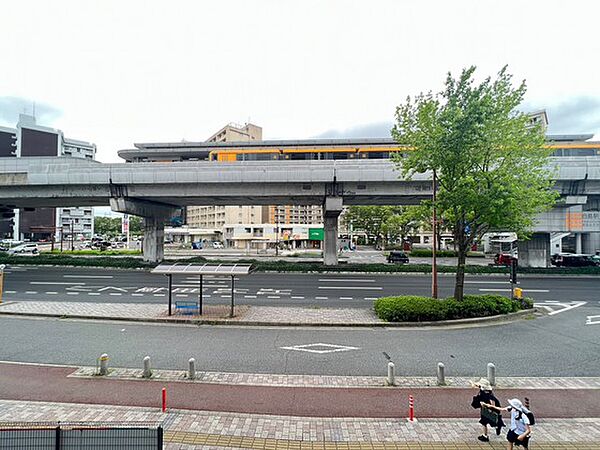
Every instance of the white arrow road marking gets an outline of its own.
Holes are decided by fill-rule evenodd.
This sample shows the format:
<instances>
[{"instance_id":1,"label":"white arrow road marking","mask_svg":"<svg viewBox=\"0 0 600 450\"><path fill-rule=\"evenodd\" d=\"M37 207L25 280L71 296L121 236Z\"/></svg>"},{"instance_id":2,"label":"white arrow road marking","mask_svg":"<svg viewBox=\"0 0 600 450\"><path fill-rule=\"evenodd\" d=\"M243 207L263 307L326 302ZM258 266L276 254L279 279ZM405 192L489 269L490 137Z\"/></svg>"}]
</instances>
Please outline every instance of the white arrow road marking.
<instances>
[{"instance_id":1,"label":"white arrow road marking","mask_svg":"<svg viewBox=\"0 0 600 450\"><path fill-rule=\"evenodd\" d=\"M600 324L600 315L595 315L593 316L587 316L586 326L587 325L589 325Z\"/></svg>"},{"instance_id":2,"label":"white arrow road marking","mask_svg":"<svg viewBox=\"0 0 600 450\"><path fill-rule=\"evenodd\" d=\"M127 292L127 290L119 287L109 286L107 286L97 290L99 291L97 292L102 292L111 289L117 290L123 292Z\"/></svg>"}]
</instances>

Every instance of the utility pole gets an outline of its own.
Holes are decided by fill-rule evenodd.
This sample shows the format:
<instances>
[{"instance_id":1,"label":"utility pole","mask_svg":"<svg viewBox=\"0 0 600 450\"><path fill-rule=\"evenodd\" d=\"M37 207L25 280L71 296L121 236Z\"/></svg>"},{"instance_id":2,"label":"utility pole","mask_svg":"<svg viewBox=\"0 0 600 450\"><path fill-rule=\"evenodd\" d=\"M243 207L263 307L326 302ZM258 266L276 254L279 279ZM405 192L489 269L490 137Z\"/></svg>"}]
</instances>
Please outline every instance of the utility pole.
<instances>
[{"instance_id":1,"label":"utility pole","mask_svg":"<svg viewBox=\"0 0 600 450\"><path fill-rule=\"evenodd\" d=\"M432 221L433 241L432 254L432 298L437 299L438 297L438 291L437 268L436 254L437 248L437 228L436 205L436 171L434 168L433 172L432 187L433 192L432 197L432 204L433 208Z\"/></svg>"}]
</instances>

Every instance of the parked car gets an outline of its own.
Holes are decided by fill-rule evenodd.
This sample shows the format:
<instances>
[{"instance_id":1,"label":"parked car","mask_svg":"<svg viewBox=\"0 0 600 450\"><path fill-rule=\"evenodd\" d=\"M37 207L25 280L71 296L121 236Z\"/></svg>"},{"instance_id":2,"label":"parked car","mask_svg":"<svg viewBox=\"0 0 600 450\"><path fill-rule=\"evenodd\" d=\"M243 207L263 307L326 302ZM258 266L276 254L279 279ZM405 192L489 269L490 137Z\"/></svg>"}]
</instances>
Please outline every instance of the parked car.
<instances>
[{"instance_id":1,"label":"parked car","mask_svg":"<svg viewBox=\"0 0 600 450\"><path fill-rule=\"evenodd\" d=\"M592 255L578 254L574 254L563 253L559 254L552 255L551 260L551 264L558 267L579 267L596 266L600 266L600 262Z\"/></svg>"},{"instance_id":2,"label":"parked car","mask_svg":"<svg viewBox=\"0 0 600 450\"><path fill-rule=\"evenodd\" d=\"M510 254L504 253L499 253L494 256L494 261L493 265L506 266L511 266L513 260L518 260L516 257Z\"/></svg>"},{"instance_id":3,"label":"parked car","mask_svg":"<svg viewBox=\"0 0 600 450\"><path fill-rule=\"evenodd\" d=\"M222 242L213 242L212 245L214 249L223 249L224 247Z\"/></svg>"},{"instance_id":4,"label":"parked car","mask_svg":"<svg viewBox=\"0 0 600 450\"><path fill-rule=\"evenodd\" d=\"M409 259L407 255L404 252L400 251L391 251L389 255L388 254L387 262L390 263L396 263L405 264L409 263Z\"/></svg>"},{"instance_id":5,"label":"parked car","mask_svg":"<svg viewBox=\"0 0 600 450\"><path fill-rule=\"evenodd\" d=\"M30 256L39 254L39 250L36 243L25 243L8 249L8 254L11 255Z\"/></svg>"}]
</instances>

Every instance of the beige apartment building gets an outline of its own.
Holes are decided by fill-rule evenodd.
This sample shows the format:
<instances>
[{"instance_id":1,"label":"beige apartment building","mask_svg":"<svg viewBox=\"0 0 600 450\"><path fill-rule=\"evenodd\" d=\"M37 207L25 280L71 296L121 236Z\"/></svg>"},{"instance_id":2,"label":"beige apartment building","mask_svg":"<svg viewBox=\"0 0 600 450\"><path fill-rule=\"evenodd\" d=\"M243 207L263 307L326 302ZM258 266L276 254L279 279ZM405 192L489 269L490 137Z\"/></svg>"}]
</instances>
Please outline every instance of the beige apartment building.
<instances>
[{"instance_id":1,"label":"beige apartment building","mask_svg":"<svg viewBox=\"0 0 600 450\"><path fill-rule=\"evenodd\" d=\"M191 206L187 208L187 223L190 227L206 229L217 229L221 230L225 224L253 224L264 223L268 221L268 207L264 206ZM221 129L210 137L206 142L230 142L262 140L262 128L253 124L239 125L231 123Z\"/></svg>"}]
</instances>

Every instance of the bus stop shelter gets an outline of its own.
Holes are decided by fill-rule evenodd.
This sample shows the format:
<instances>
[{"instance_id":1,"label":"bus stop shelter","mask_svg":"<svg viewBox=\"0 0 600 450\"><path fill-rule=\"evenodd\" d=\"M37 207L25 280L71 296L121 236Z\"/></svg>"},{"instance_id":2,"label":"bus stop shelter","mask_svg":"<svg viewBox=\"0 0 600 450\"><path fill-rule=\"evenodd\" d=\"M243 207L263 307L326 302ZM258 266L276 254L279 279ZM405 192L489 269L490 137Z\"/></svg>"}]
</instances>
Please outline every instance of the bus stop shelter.
<instances>
[{"instance_id":1,"label":"bus stop shelter","mask_svg":"<svg viewBox=\"0 0 600 450\"><path fill-rule=\"evenodd\" d=\"M199 284L198 304L198 313L202 316L203 296L203 276L207 275L216 276L231 276L231 293L230 312L229 317L234 317L235 297L235 276L249 275L253 266L236 264L231 265L219 264L186 264L176 263L174 264L162 264L153 269L151 273L167 275L168 281L168 316L172 315L173 275L193 276L197 276Z\"/></svg>"}]
</instances>

